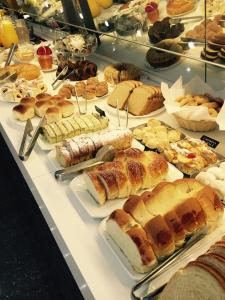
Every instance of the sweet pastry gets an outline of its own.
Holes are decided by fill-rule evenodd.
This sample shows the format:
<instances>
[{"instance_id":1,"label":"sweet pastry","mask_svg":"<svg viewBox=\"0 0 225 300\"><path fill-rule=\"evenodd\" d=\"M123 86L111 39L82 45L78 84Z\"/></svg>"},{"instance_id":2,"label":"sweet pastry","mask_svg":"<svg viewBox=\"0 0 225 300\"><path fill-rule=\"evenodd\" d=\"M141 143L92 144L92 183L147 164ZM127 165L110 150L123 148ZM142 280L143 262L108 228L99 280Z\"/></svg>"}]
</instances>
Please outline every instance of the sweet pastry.
<instances>
[{"instance_id":1,"label":"sweet pastry","mask_svg":"<svg viewBox=\"0 0 225 300\"><path fill-rule=\"evenodd\" d=\"M145 115L153 111L158 109L163 106L164 99L161 93L160 88L152 86L144 85L140 82L132 80L127 80L129 81L124 81L118 84L106 102L111 106L116 107L118 102L118 109L125 109L126 105L128 105L128 110L131 114L136 115Z\"/></svg>"},{"instance_id":2,"label":"sweet pastry","mask_svg":"<svg viewBox=\"0 0 225 300\"><path fill-rule=\"evenodd\" d=\"M65 100L63 101L59 101L57 104L57 105L61 112L63 117L67 117L71 116L74 112L74 106L72 102Z\"/></svg>"},{"instance_id":3,"label":"sweet pastry","mask_svg":"<svg viewBox=\"0 0 225 300\"><path fill-rule=\"evenodd\" d=\"M105 145L112 145L116 149L121 149L126 148L131 146L132 134L129 129L118 129L116 130L106 131L104 132L77 137L73 138L70 142L65 142L61 145L56 147L56 158L60 165L64 167L68 167L93 157L100 148Z\"/></svg>"},{"instance_id":4,"label":"sweet pastry","mask_svg":"<svg viewBox=\"0 0 225 300\"><path fill-rule=\"evenodd\" d=\"M1 69L0 70L1 71L12 73L14 73L15 72L18 76L18 78L23 78L27 80L32 80L37 79L40 75L40 68L37 66L33 64L15 64L3 68Z\"/></svg>"},{"instance_id":5,"label":"sweet pastry","mask_svg":"<svg viewBox=\"0 0 225 300\"><path fill-rule=\"evenodd\" d=\"M63 98L70 99L72 97L72 93L71 89L65 86L64 86L60 88L58 92L58 95Z\"/></svg>"},{"instance_id":6,"label":"sweet pastry","mask_svg":"<svg viewBox=\"0 0 225 300\"><path fill-rule=\"evenodd\" d=\"M106 81L99 81L97 77L91 77L85 82L86 81L81 81L76 83L74 88L75 88L76 95L79 97L83 97L84 99L91 100L96 97L101 97L106 95L107 93L108 95L108 85Z\"/></svg>"},{"instance_id":7,"label":"sweet pastry","mask_svg":"<svg viewBox=\"0 0 225 300\"><path fill-rule=\"evenodd\" d=\"M174 16L183 14L187 13L191 11L195 8L196 4L196 0L186 0L182 1L182 5L181 6L180 0L168 0L167 7L167 11L168 15Z\"/></svg>"},{"instance_id":8,"label":"sweet pastry","mask_svg":"<svg viewBox=\"0 0 225 300\"><path fill-rule=\"evenodd\" d=\"M13 115L16 120L23 121L23 122L28 120L29 119L33 118L35 114L34 111L34 107L32 105L24 104L19 104L14 107L13 108Z\"/></svg>"},{"instance_id":9,"label":"sweet pastry","mask_svg":"<svg viewBox=\"0 0 225 300\"><path fill-rule=\"evenodd\" d=\"M206 26L206 34L207 40L210 40L214 38L214 36L218 34L218 33L222 33L223 29L222 28L219 24L219 22L218 18L215 17L213 20L209 19L207 19ZM203 21L198 25L196 25L193 29L186 32L185 37L188 38L193 39L204 40L205 38L205 21Z\"/></svg>"},{"instance_id":10,"label":"sweet pastry","mask_svg":"<svg viewBox=\"0 0 225 300\"><path fill-rule=\"evenodd\" d=\"M168 53L161 51L160 50L160 48L179 53L182 53L183 51L182 47L172 40L170 39L166 39L154 45L159 48L159 49L155 49L151 48L148 51L146 55L146 59L147 61L150 65L151 66L155 68L161 68L169 66L179 61L180 57L180 56L173 54Z\"/></svg>"},{"instance_id":11,"label":"sweet pastry","mask_svg":"<svg viewBox=\"0 0 225 300\"><path fill-rule=\"evenodd\" d=\"M223 216L223 206L212 188L207 187L203 184L194 179L182 179L172 182L164 182L160 183L150 192L145 192L138 196L131 196L124 204L123 209L119 209L112 212L106 222L106 231L117 244L120 249L127 257L132 266L136 272L141 273L148 272L154 268L159 261L172 254L175 250L183 245L186 236L192 235L203 228L207 228L210 230L214 230L221 220ZM133 240L129 232L137 228L141 228L145 232L138 230L136 233L136 243L133 245ZM101 192L101 188L100 184L97 191L104 197ZM135 254L127 250L129 245ZM145 258L145 253L149 254ZM112 185L108 186L111 190Z\"/></svg>"},{"instance_id":12,"label":"sweet pastry","mask_svg":"<svg viewBox=\"0 0 225 300\"><path fill-rule=\"evenodd\" d=\"M209 147L205 142L197 139L187 138L174 143L170 143L169 147L165 148L163 153L165 157L168 161L172 163L180 170L184 173L190 175L198 172L202 169L208 166L217 162L217 156Z\"/></svg>"},{"instance_id":13,"label":"sweet pastry","mask_svg":"<svg viewBox=\"0 0 225 300\"><path fill-rule=\"evenodd\" d=\"M84 133L93 132L103 129L107 127L108 127L108 118L93 114L94 115L90 115L72 116L72 117L65 120L48 125L43 126L43 133L44 137L49 143L53 143L60 142L64 139L69 137L73 137Z\"/></svg>"},{"instance_id":14,"label":"sweet pastry","mask_svg":"<svg viewBox=\"0 0 225 300\"><path fill-rule=\"evenodd\" d=\"M221 199L225 200L225 163L223 162L218 165L219 166L211 167L210 167L206 170L199 173L196 177L197 180L215 189L217 192L220 198Z\"/></svg>"},{"instance_id":15,"label":"sweet pastry","mask_svg":"<svg viewBox=\"0 0 225 300\"><path fill-rule=\"evenodd\" d=\"M181 132L177 129L173 129L163 124L160 120L151 119L147 121L147 126L139 127L133 130L133 134L136 139L140 141L146 146L151 149L156 149L161 152L164 147L168 147L170 143L176 142L180 140L183 136Z\"/></svg>"},{"instance_id":16,"label":"sweet pastry","mask_svg":"<svg viewBox=\"0 0 225 300\"><path fill-rule=\"evenodd\" d=\"M102 205L106 201L118 198L125 198L132 194L134 195L142 189L149 188L165 179L168 171L168 165L164 158L155 152L143 152L140 150L133 148L119 151L114 160L114 162L119 162L121 167L118 167L118 163L114 164L110 163L105 163L91 171L92 177L95 173L99 182L96 188L95 183L89 176L89 172L86 173L85 179L89 191L98 203ZM98 186L101 185L105 190L106 197L103 203L101 197L96 197L98 194Z\"/></svg>"},{"instance_id":17,"label":"sweet pastry","mask_svg":"<svg viewBox=\"0 0 225 300\"><path fill-rule=\"evenodd\" d=\"M104 76L106 81L113 84L116 84L122 81L129 80L139 80L141 75L141 72L139 68L132 64L128 63L115 63L117 64L113 64L106 67L104 71Z\"/></svg>"},{"instance_id":18,"label":"sweet pastry","mask_svg":"<svg viewBox=\"0 0 225 300\"><path fill-rule=\"evenodd\" d=\"M60 108L56 106L52 106L48 108L45 113L45 118L47 123L49 124L55 122L57 122L62 119L62 113Z\"/></svg>"},{"instance_id":19,"label":"sweet pastry","mask_svg":"<svg viewBox=\"0 0 225 300\"><path fill-rule=\"evenodd\" d=\"M60 79L64 79L66 76L69 80L73 81L76 81L85 80L91 77L95 77L97 74L97 65L93 62L87 61L89 60L81 61L75 61L77 62L67 61L61 60L60 62L59 60L59 65L56 74L56 76L58 76L65 66L68 65L68 69L67 73L63 76L60 76ZM71 72L74 71L73 73Z\"/></svg>"},{"instance_id":20,"label":"sweet pastry","mask_svg":"<svg viewBox=\"0 0 225 300\"><path fill-rule=\"evenodd\" d=\"M224 236L220 241L211 246L208 251L204 254L200 256L195 260L189 263L182 269L176 272L169 281L164 289L160 295L158 299L161 300L201 300L212 299L219 300L225 298L225 274L224 270L225 266L225 253L224 240Z\"/></svg>"},{"instance_id":21,"label":"sweet pastry","mask_svg":"<svg viewBox=\"0 0 225 300\"><path fill-rule=\"evenodd\" d=\"M172 39L178 37L184 30L184 26L183 24L179 22L178 24L172 24L170 23L170 19L171 18L167 17L162 20L163 21L158 21L154 23L154 25L149 28L148 33L149 38L151 43L155 44L156 43L160 42L161 40L168 39Z\"/></svg>"}]
</instances>

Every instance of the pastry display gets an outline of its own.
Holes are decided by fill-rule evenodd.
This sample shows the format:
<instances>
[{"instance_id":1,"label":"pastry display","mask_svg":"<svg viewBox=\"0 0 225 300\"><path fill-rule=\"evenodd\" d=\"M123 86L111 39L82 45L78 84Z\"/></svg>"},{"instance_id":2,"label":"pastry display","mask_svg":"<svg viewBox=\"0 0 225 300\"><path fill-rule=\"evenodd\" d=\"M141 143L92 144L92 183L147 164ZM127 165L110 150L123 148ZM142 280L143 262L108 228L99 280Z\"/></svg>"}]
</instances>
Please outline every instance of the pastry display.
<instances>
[{"instance_id":1,"label":"pastry display","mask_svg":"<svg viewBox=\"0 0 225 300\"><path fill-rule=\"evenodd\" d=\"M171 143L176 142L182 139L183 138L183 134L178 129L174 129L169 127L165 125L160 121L155 119L149 119L146 125L147 126L141 126L134 129L133 132L134 137L147 147L151 149L156 149L160 152L161 152L163 148L168 147Z\"/></svg>"},{"instance_id":2,"label":"pastry display","mask_svg":"<svg viewBox=\"0 0 225 300\"><path fill-rule=\"evenodd\" d=\"M217 192L220 198L224 200L222 201L225 201L225 162L222 162L216 166L210 167L203 171L198 174L195 178L199 181L215 189Z\"/></svg>"},{"instance_id":3,"label":"pastry display","mask_svg":"<svg viewBox=\"0 0 225 300\"><path fill-rule=\"evenodd\" d=\"M213 152L205 142L201 140L191 138L187 138L174 143L170 143L169 147L163 149L163 154L168 161L172 163L180 170L184 173L190 175L196 173L200 171L204 168L217 162L218 158L215 152Z\"/></svg>"},{"instance_id":4,"label":"pastry display","mask_svg":"<svg viewBox=\"0 0 225 300\"><path fill-rule=\"evenodd\" d=\"M71 166L78 163L91 158L94 157L95 153L102 147L106 145L111 145L117 150L125 149L130 147L132 139L132 134L130 130L126 129L118 129L116 130L109 130L102 132L93 134L86 135L82 135L78 137L73 138L69 141L63 141L62 145L56 146L56 158L59 163L62 167L66 167ZM101 129L99 123L98 129Z\"/></svg>"},{"instance_id":5,"label":"pastry display","mask_svg":"<svg viewBox=\"0 0 225 300\"><path fill-rule=\"evenodd\" d=\"M13 115L15 119L21 121L25 121L32 118L36 116L41 117L45 116L47 122L56 122L62 118L66 118L70 116L74 113L74 104L68 100L64 100L64 98L57 96L53 96L53 97L49 94L45 93L41 93L35 96L37 98L31 97L22 98L19 105L13 107ZM29 111L29 113L26 112ZM32 109L32 114L31 112Z\"/></svg>"},{"instance_id":6,"label":"pastry display","mask_svg":"<svg viewBox=\"0 0 225 300\"><path fill-rule=\"evenodd\" d=\"M166 178L168 171L168 165L165 159L155 152L144 152L135 148L131 148L119 151L116 156L113 162L107 162L98 167L94 168L94 170L84 173L84 179L89 192L94 198L98 204L102 205L107 201L121 198L125 198L131 195L134 195L144 189L150 188L162 181Z\"/></svg>"},{"instance_id":7,"label":"pastry display","mask_svg":"<svg viewBox=\"0 0 225 300\"><path fill-rule=\"evenodd\" d=\"M104 70L104 77L107 82L114 84L116 84L122 81L129 80L139 80L141 75L141 72L139 68L132 64L128 63L116 63L106 67Z\"/></svg>"},{"instance_id":8,"label":"pastry display","mask_svg":"<svg viewBox=\"0 0 225 300\"><path fill-rule=\"evenodd\" d=\"M212 21L212 19L208 19L206 23L206 36L207 40L211 40L216 34L221 33L222 33L223 29L222 28L219 24L219 19L217 15ZM203 21L198 25L196 25L193 29L186 32L185 37L187 38L200 40L204 40L205 38L205 21Z\"/></svg>"},{"instance_id":9,"label":"pastry display","mask_svg":"<svg viewBox=\"0 0 225 300\"><path fill-rule=\"evenodd\" d=\"M179 270L172 276L164 289L160 295L157 299L162 300L204 300L211 299L216 300L225 299L225 276L224 272L225 264L225 235L220 240L212 245L205 254L201 255L197 259L190 262L183 268Z\"/></svg>"},{"instance_id":10,"label":"pastry display","mask_svg":"<svg viewBox=\"0 0 225 300\"><path fill-rule=\"evenodd\" d=\"M137 30L140 29L141 29L141 21L134 15L124 14L122 15L117 17L115 24L115 29L118 35L123 36L131 36L135 34L136 34Z\"/></svg>"},{"instance_id":11,"label":"pastry display","mask_svg":"<svg viewBox=\"0 0 225 300\"><path fill-rule=\"evenodd\" d=\"M163 68L172 65L178 61L179 61L180 57L180 56L162 51L161 52L160 48L178 53L182 53L183 52L183 48L171 39L167 39L155 44L154 46L159 48L160 49L156 49L150 48L148 51L146 55L146 59L150 66L154 68Z\"/></svg>"},{"instance_id":12,"label":"pastry display","mask_svg":"<svg viewBox=\"0 0 225 300\"><path fill-rule=\"evenodd\" d=\"M43 80L42 79L38 79L30 81L20 78L13 82L6 83L0 86L0 95L2 100L8 102L20 102L22 98L29 97L35 97L39 94L44 92L47 91L47 87Z\"/></svg>"},{"instance_id":13,"label":"pastry display","mask_svg":"<svg viewBox=\"0 0 225 300\"><path fill-rule=\"evenodd\" d=\"M178 24L172 24L170 23L170 19L171 18L167 17L163 19L163 20L155 22L153 26L150 27L148 31L148 35L150 40L150 42L154 44L166 39L172 39L178 37L184 30L184 24L183 24L179 22Z\"/></svg>"},{"instance_id":14,"label":"pastry display","mask_svg":"<svg viewBox=\"0 0 225 300\"><path fill-rule=\"evenodd\" d=\"M107 117L100 117L99 115L93 114L88 115L74 116L70 118L49 124L45 125L43 128L43 135L46 141L50 143L55 143L60 142L67 138L71 138L78 135L85 133L94 132L105 128L108 127L108 121L109 121ZM58 148L58 152L62 148Z\"/></svg>"},{"instance_id":15,"label":"pastry display","mask_svg":"<svg viewBox=\"0 0 225 300\"><path fill-rule=\"evenodd\" d=\"M112 93L108 98L107 102L110 106L117 107L118 102L118 109L125 109L128 104L128 111L135 116L139 116L148 114L162 107L163 105L164 99L161 93L160 88L155 86L145 85L137 81L130 80L121 82L117 85Z\"/></svg>"},{"instance_id":16,"label":"pastry display","mask_svg":"<svg viewBox=\"0 0 225 300\"><path fill-rule=\"evenodd\" d=\"M68 35L61 39L56 41L56 48L60 51L65 51L70 53L75 56L87 56L91 54L95 49L97 45L96 38L94 34L86 33L82 34L80 34Z\"/></svg>"},{"instance_id":17,"label":"pastry display","mask_svg":"<svg viewBox=\"0 0 225 300\"><path fill-rule=\"evenodd\" d=\"M83 97L84 99L91 100L97 97L102 97L108 94L108 85L106 81L99 81L97 77L91 77L85 82L86 81L81 81L76 83L74 88L78 97Z\"/></svg>"},{"instance_id":18,"label":"pastry display","mask_svg":"<svg viewBox=\"0 0 225 300\"><path fill-rule=\"evenodd\" d=\"M64 79L66 76L69 80L74 81L76 81L85 80L91 77L95 77L97 74L97 65L93 62L87 60L79 61L74 62L69 60L68 61L64 61L63 58L61 61L60 59L59 65L57 69L56 75L57 77L62 70L63 70L66 65L68 65L68 69L67 73L63 76L60 76L60 80Z\"/></svg>"},{"instance_id":19,"label":"pastry display","mask_svg":"<svg viewBox=\"0 0 225 300\"><path fill-rule=\"evenodd\" d=\"M177 100L180 106L203 106L207 108L208 108L208 112L211 117L216 118L222 107L224 103L224 100L218 97L214 97L209 94L199 95L193 95L187 94L187 95L180 97Z\"/></svg>"},{"instance_id":20,"label":"pastry display","mask_svg":"<svg viewBox=\"0 0 225 300\"><path fill-rule=\"evenodd\" d=\"M197 1L195 0L182 0L182 6L180 0L168 0L167 7L167 11L168 15L175 16L184 14L190 12L196 7Z\"/></svg>"},{"instance_id":21,"label":"pastry display","mask_svg":"<svg viewBox=\"0 0 225 300\"><path fill-rule=\"evenodd\" d=\"M112 212L106 222L106 231L124 254L136 272L141 273L149 272L163 259L173 254L175 250L183 245L186 237L194 234L201 229L206 228L214 230L222 218L224 209L214 189L208 187L194 179L180 179L173 182L166 182L160 183L150 192L145 192L139 196L132 196L127 200L122 209L118 209ZM110 189L114 186L111 181ZM102 183L99 179L98 183ZM100 184L98 188L100 192Z\"/></svg>"},{"instance_id":22,"label":"pastry display","mask_svg":"<svg viewBox=\"0 0 225 300\"><path fill-rule=\"evenodd\" d=\"M223 61L225 61L225 33L221 32L222 33L218 33L213 36L209 42L208 40L208 46L201 52L201 56L202 58L210 61L214 61L218 59L219 58Z\"/></svg>"},{"instance_id":23,"label":"pastry display","mask_svg":"<svg viewBox=\"0 0 225 300\"><path fill-rule=\"evenodd\" d=\"M36 79L41 75L39 67L33 64L23 63L19 64L16 64L5 67L0 69L0 73L4 72L15 73L18 75L18 78L23 78L27 80L32 80Z\"/></svg>"}]
</instances>

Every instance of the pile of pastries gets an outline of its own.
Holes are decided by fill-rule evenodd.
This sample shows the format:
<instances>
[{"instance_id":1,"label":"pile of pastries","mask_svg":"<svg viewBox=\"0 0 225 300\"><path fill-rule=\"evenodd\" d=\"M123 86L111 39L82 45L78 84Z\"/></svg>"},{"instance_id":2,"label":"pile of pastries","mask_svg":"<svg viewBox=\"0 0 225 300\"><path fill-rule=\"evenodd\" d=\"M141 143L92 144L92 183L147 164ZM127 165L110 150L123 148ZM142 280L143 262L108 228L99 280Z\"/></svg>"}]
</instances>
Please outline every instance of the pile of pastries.
<instances>
[{"instance_id":1,"label":"pile of pastries","mask_svg":"<svg viewBox=\"0 0 225 300\"><path fill-rule=\"evenodd\" d=\"M27 80L34 80L40 77L41 73L40 68L37 66L33 64L23 63L19 64L13 64L0 69L0 75L3 73L8 72L11 74L16 73L18 77L19 78L23 78Z\"/></svg>"},{"instance_id":2,"label":"pile of pastries","mask_svg":"<svg viewBox=\"0 0 225 300\"><path fill-rule=\"evenodd\" d=\"M225 62L225 33L222 32L217 34L213 37L212 37L210 41L208 41L208 45L206 48L205 47L201 53L201 57L204 59L211 61L214 61L218 59L219 58Z\"/></svg>"},{"instance_id":3,"label":"pile of pastries","mask_svg":"<svg viewBox=\"0 0 225 300\"><path fill-rule=\"evenodd\" d=\"M156 149L159 151L164 148L169 146L170 143L176 142L180 140L183 136L183 134L177 129L173 129L165 125L160 121L155 119L149 119L146 125L147 126L141 126L134 129L133 132L134 137L147 147L151 149Z\"/></svg>"},{"instance_id":4,"label":"pile of pastries","mask_svg":"<svg viewBox=\"0 0 225 300\"><path fill-rule=\"evenodd\" d=\"M89 192L94 198L98 204L102 205L107 201L126 197L137 194L141 190L153 187L153 186L162 181L166 178L168 171L168 164L164 158L155 152L145 152L135 148L127 148L129 149L119 151L112 162L107 162L98 167L96 167L92 170L84 174L84 179ZM132 137L131 132L129 141Z\"/></svg>"},{"instance_id":5,"label":"pile of pastries","mask_svg":"<svg viewBox=\"0 0 225 300\"><path fill-rule=\"evenodd\" d=\"M207 168L207 169L199 173L196 177L197 180L207 185L208 185L216 190L220 198L224 200L222 201L225 201L225 162L221 162L221 163L215 166Z\"/></svg>"},{"instance_id":6,"label":"pile of pastries","mask_svg":"<svg viewBox=\"0 0 225 300\"><path fill-rule=\"evenodd\" d=\"M112 84L116 84L122 81L131 80L140 80L141 72L139 68L133 64L127 63L116 63L106 67L104 70L104 77L106 81Z\"/></svg>"},{"instance_id":7,"label":"pile of pastries","mask_svg":"<svg viewBox=\"0 0 225 300\"><path fill-rule=\"evenodd\" d=\"M52 96L47 93L43 93L36 95L36 97L26 97L21 99L20 104L16 105L13 109L13 115L15 119L23 122L36 116L41 117L45 116L46 122L50 123L58 121L63 118L66 118L74 113L74 104L71 102L58 95Z\"/></svg>"},{"instance_id":8,"label":"pile of pastries","mask_svg":"<svg viewBox=\"0 0 225 300\"><path fill-rule=\"evenodd\" d=\"M22 98L27 97L35 97L39 94L47 91L47 87L43 80L42 79L38 79L30 81L26 80L27 79L19 78L21 79L17 79L14 83L10 82L4 84L0 86L0 91L1 99L2 99L7 102L20 102Z\"/></svg>"},{"instance_id":9,"label":"pile of pastries","mask_svg":"<svg viewBox=\"0 0 225 300\"><path fill-rule=\"evenodd\" d=\"M100 80L96 77L92 77L85 81L80 81L76 83L74 88L75 88L76 95L79 97L83 97L84 99L91 100L97 97L101 97L107 95L108 93L108 85L106 81L98 81Z\"/></svg>"},{"instance_id":10,"label":"pile of pastries","mask_svg":"<svg viewBox=\"0 0 225 300\"><path fill-rule=\"evenodd\" d=\"M106 231L127 258L136 272L141 273L148 272L155 268L160 261L173 254L177 248L179 248L185 243L185 238L194 234L204 228L209 228L214 231L223 217L223 206L214 189L203 184L194 179L180 179L173 182L165 182L160 183L150 192L145 192L139 196L131 196L125 203L122 209L117 209L111 213L106 222ZM169 299L177 299L174 292L174 297Z\"/></svg>"},{"instance_id":11,"label":"pile of pastries","mask_svg":"<svg viewBox=\"0 0 225 300\"><path fill-rule=\"evenodd\" d=\"M203 141L198 139L189 138L185 138L177 142L172 143L167 147L163 149L163 154L168 161L172 163L180 170L184 173L190 175L198 172L204 168L210 165L215 164L218 160L217 154L211 150L207 144Z\"/></svg>"},{"instance_id":12,"label":"pile of pastries","mask_svg":"<svg viewBox=\"0 0 225 300\"><path fill-rule=\"evenodd\" d=\"M164 98L163 98L160 87L153 86L144 84L142 82L138 81L131 80L127 80L122 82L118 84L112 93L108 98L107 102L110 106L117 107L121 110L126 109L128 105L128 111L135 116L139 116L148 114L162 107L163 107Z\"/></svg>"},{"instance_id":13,"label":"pile of pastries","mask_svg":"<svg viewBox=\"0 0 225 300\"><path fill-rule=\"evenodd\" d=\"M214 97L209 94L197 95L193 95L187 94L187 95L180 97L177 100L180 106L203 106L208 108L208 112L210 116L216 118L222 107L224 103L224 101L223 99L218 97Z\"/></svg>"},{"instance_id":14,"label":"pile of pastries","mask_svg":"<svg viewBox=\"0 0 225 300\"><path fill-rule=\"evenodd\" d=\"M84 115L76 116L74 115L70 118L65 119L55 122L43 126L43 135L46 141L50 143L55 143L63 141L64 139L71 138L78 135L86 133L93 132L104 129L104 128L108 127L108 123L109 121L107 117L101 117L97 114L86 114ZM61 147L57 149L59 149L60 157L59 161L63 162L63 156L65 153L65 159L67 153L64 151L60 152ZM73 149L71 147L70 152L72 153Z\"/></svg>"}]
</instances>

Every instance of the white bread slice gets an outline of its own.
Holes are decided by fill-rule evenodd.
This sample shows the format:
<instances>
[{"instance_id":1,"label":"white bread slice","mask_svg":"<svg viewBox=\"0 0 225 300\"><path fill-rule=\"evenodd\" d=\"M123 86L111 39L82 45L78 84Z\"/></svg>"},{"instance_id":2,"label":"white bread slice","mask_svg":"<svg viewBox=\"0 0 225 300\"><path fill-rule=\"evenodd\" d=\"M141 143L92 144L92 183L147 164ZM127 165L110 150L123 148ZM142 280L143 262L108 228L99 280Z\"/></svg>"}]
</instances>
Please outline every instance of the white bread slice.
<instances>
[{"instance_id":1,"label":"white bread slice","mask_svg":"<svg viewBox=\"0 0 225 300\"><path fill-rule=\"evenodd\" d=\"M126 213L122 210L117 210L112 213L106 223L106 230L119 247L130 262L136 272L140 273L144 273L149 271L156 265L157 261L156 259L150 243L143 229L134 221L130 215Z\"/></svg>"},{"instance_id":2,"label":"white bread slice","mask_svg":"<svg viewBox=\"0 0 225 300\"><path fill-rule=\"evenodd\" d=\"M220 275L219 278L212 270L211 272L206 268L202 265L196 265L189 265L184 269L180 270L174 274L168 283L159 297L158 300L220 300L225 299L225 291L219 280L223 280Z\"/></svg>"},{"instance_id":3,"label":"white bread slice","mask_svg":"<svg viewBox=\"0 0 225 300\"><path fill-rule=\"evenodd\" d=\"M104 187L99 179L97 175L97 172L92 171L92 172L83 173L83 178L85 182L87 188L89 192L93 197L98 204L102 205L105 203L106 199L106 192Z\"/></svg>"}]
</instances>

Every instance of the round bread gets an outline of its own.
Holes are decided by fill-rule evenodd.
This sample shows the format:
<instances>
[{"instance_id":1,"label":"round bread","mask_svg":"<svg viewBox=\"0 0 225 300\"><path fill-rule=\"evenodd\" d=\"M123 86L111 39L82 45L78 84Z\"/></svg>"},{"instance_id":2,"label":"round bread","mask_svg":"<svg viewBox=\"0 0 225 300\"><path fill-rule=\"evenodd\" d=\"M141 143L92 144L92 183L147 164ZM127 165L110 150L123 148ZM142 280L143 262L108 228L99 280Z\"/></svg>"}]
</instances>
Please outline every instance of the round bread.
<instances>
[{"instance_id":1,"label":"round bread","mask_svg":"<svg viewBox=\"0 0 225 300\"><path fill-rule=\"evenodd\" d=\"M37 100L33 97L25 97L21 99L20 103L23 104L29 104L34 106L36 101Z\"/></svg>"},{"instance_id":2,"label":"round bread","mask_svg":"<svg viewBox=\"0 0 225 300\"><path fill-rule=\"evenodd\" d=\"M104 71L104 76L106 81L110 83L118 83L122 81L131 80L139 80L141 75L141 72L139 68L132 64L128 63L117 63L106 67Z\"/></svg>"},{"instance_id":3,"label":"round bread","mask_svg":"<svg viewBox=\"0 0 225 300\"><path fill-rule=\"evenodd\" d=\"M53 96L49 99L55 102L57 104L59 102L64 101L64 97L56 95L54 96Z\"/></svg>"},{"instance_id":4,"label":"round bread","mask_svg":"<svg viewBox=\"0 0 225 300\"><path fill-rule=\"evenodd\" d=\"M18 78L23 78L27 80L32 80L37 79L40 75L40 69L38 66L31 64L14 64L0 69L0 71L7 71L11 73L17 72L16 73L18 76Z\"/></svg>"},{"instance_id":5,"label":"round bread","mask_svg":"<svg viewBox=\"0 0 225 300\"><path fill-rule=\"evenodd\" d=\"M64 118L69 116L73 114L74 112L74 106L72 102L66 100L58 102L57 106L59 107L62 113L62 115Z\"/></svg>"},{"instance_id":6,"label":"round bread","mask_svg":"<svg viewBox=\"0 0 225 300\"><path fill-rule=\"evenodd\" d=\"M59 90L58 95L64 98L69 99L71 98L72 94L71 90L67 87L61 87Z\"/></svg>"},{"instance_id":7,"label":"round bread","mask_svg":"<svg viewBox=\"0 0 225 300\"><path fill-rule=\"evenodd\" d=\"M157 49L150 48L147 53L146 55L146 59L149 64L154 68L165 67L169 66L177 62L180 58L181 57L174 54L167 53ZM174 42L173 40L168 39L155 44L156 47L167 50L179 53L182 53L183 51L182 47Z\"/></svg>"},{"instance_id":8,"label":"round bread","mask_svg":"<svg viewBox=\"0 0 225 300\"><path fill-rule=\"evenodd\" d=\"M46 121L48 124L51 123L59 121L61 118L62 120L62 113L60 108L56 106L52 106L50 107L46 110L45 117Z\"/></svg>"},{"instance_id":9,"label":"round bread","mask_svg":"<svg viewBox=\"0 0 225 300\"><path fill-rule=\"evenodd\" d=\"M39 101L35 103L35 112L37 116L42 117L43 117L48 108L54 105L54 102L50 100L42 100L44 101Z\"/></svg>"},{"instance_id":10,"label":"round bread","mask_svg":"<svg viewBox=\"0 0 225 300\"><path fill-rule=\"evenodd\" d=\"M28 120L29 119L33 118L35 115L34 111L34 107L30 105L26 104L20 104L14 107L13 108L13 117L18 120L23 122Z\"/></svg>"},{"instance_id":11,"label":"round bread","mask_svg":"<svg viewBox=\"0 0 225 300\"><path fill-rule=\"evenodd\" d=\"M36 96L37 101L48 100L51 98L51 95L47 93L41 93L37 95Z\"/></svg>"}]
</instances>

